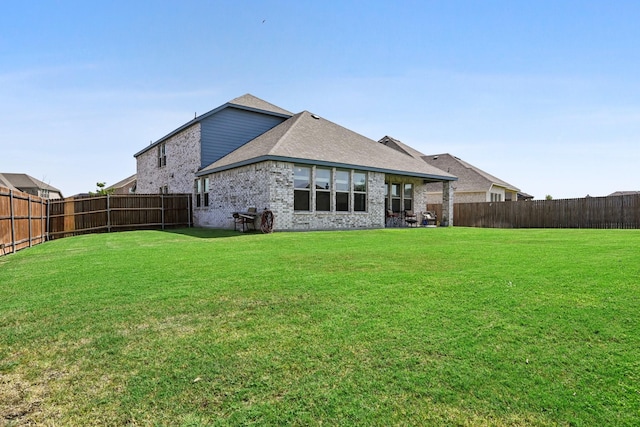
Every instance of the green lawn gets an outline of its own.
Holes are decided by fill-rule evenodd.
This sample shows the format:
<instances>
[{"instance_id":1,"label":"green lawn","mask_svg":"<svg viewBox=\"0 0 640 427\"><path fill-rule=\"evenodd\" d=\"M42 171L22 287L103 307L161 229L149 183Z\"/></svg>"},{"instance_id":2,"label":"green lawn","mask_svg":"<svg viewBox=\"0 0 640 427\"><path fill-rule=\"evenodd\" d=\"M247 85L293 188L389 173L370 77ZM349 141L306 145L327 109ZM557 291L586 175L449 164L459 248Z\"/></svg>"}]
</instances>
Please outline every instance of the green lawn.
<instances>
[{"instance_id":1,"label":"green lawn","mask_svg":"<svg viewBox=\"0 0 640 427\"><path fill-rule=\"evenodd\" d=\"M145 231L83 236L49 242L0 259L0 425L204 425L524 425L637 425L640 418L640 230L515 230L442 228L303 233L247 234L193 229L176 232Z\"/></svg>"}]
</instances>

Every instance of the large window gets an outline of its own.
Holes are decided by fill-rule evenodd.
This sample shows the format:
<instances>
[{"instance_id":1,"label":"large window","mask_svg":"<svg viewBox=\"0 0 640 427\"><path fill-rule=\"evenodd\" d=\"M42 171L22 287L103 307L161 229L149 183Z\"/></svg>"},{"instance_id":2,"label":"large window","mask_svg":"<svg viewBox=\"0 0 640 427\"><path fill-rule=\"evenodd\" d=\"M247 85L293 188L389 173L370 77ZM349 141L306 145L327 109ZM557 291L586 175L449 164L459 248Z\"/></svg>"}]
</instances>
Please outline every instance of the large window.
<instances>
[{"instance_id":1,"label":"large window","mask_svg":"<svg viewBox=\"0 0 640 427\"><path fill-rule=\"evenodd\" d=\"M195 207L201 207L202 203L202 199L201 195L202 189L202 183L201 179L196 179L194 183L195 204Z\"/></svg>"},{"instance_id":2,"label":"large window","mask_svg":"<svg viewBox=\"0 0 640 427\"><path fill-rule=\"evenodd\" d=\"M204 207L209 206L209 186L210 181L209 177L205 177L204 179L203 177L203 197Z\"/></svg>"},{"instance_id":3,"label":"large window","mask_svg":"<svg viewBox=\"0 0 640 427\"><path fill-rule=\"evenodd\" d=\"M409 183L405 183L404 185L403 196L404 210L413 210L413 184Z\"/></svg>"},{"instance_id":4,"label":"large window","mask_svg":"<svg viewBox=\"0 0 640 427\"><path fill-rule=\"evenodd\" d=\"M345 170L336 170L336 211L349 211L350 172Z\"/></svg>"},{"instance_id":5,"label":"large window","mask_svg":"<svg viewBox=\"0 0 640 427\"><path fill-rule=\"evenodd\" d=\"M316 166L306 166L294 165L294 211L334 212L367 212L367 172Z\"/></svg>"},{"instance_id":6,"label":"large window","mask_svg":"<svg viewBox=\"0 0 640 427\"><path fill-rule=\"evenodd\" d=\"M391 208L393 212L400 212L401 208L401 184L397 183L392 183L391 186Z\"/></svg>"},{"instance_id":7,"label":"large window","mask_svg":"<svg viewBox=\"0 0 640 427\"><path fill-rule=\"evenodd\" d=\"M304 166L294 166L294 211L310 211L311 186L311 168Z\"/></svg>"},{"instance_id":8,"label":"large window","mask_svg":"<svg viewBox=\"0 0 640 427\"><path fill-rule=\"evenodd\" d=\"M366 211L366 200L367 196L366 192L367 188L366 183L366 173L362 172L353 172L353 182L354 204L354 211L360 211L358 212Z\"/></svg>"},{"instance_id":9,"label":"large window","mask_svg":"<svg viewBox=\"0 0 640 427\"><path fill-rule=\"evenodd\" d=\"M396 213L400 213L404 211L415 209L415 183L407 182L401 182L404 180L398 179L399 182L387 181L385 184L385 206L386 210L391 210Z\"/></svg>"},{"instance_id":10,"label":"large window","mask_svg":"<svg viewBox=\"0 0 640 427\"><path fill-rule=\"evenodd\" d=\"M331 169L317 167L315 172L316 206L316 211L331 211Z\"/></svg>"},{"instance_id":11,"label":"large window","mask_svg":"<svg viewBox=\"0 0 640 427\"><path fill-rule=\"evenodd\" d=\"M209 206L209 186L210 180L209 176L204 178L200 178L195 180L194 187L195 203L195 207L205 207Z\"/></svg>"}]
</instances>

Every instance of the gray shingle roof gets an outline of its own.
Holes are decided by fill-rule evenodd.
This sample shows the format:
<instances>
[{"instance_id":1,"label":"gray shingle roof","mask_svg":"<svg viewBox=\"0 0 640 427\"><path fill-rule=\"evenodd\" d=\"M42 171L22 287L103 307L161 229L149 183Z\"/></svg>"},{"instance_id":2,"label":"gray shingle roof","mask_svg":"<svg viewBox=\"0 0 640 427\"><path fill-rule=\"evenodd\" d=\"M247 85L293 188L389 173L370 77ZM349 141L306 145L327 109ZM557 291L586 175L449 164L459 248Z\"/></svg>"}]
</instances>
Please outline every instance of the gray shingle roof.
<instances>
[{"instance_id":1,"label":"gray shingle roof","mask_svg":"<svg viewBox=\"0 0 640 427\"><path fill-rule=\"evenodd\" d=\"M46 190L60 193L60 190L52 186L26 174L14 173L0 173L0 183L11 189L16 189L24 191L24 189L35 189Z\"/></svg>"},{"instance_id":2,"label":"gray shingle roof","mask_svg":"<svg viewBox=\"0 0 640 427\"><path fill-rule=\"evenodd\" d=\"M118 182L107 187L105 190L115 189L123 187L137 179L137 174L134 174Z\"/></svg>"},{"instance_id":3,"label":"gray shingle roof","mask_svg":"<svg viewBox=\"0 0 640 427\"><path fill-rule=\"evenodd\" d=\"M243 107L247 107L251 109L269 112L283 115L292 116L293 113L247 93L248 94L243 95L228 102L227 104L230 104Z\"/></svg>"},{"instance_id":4,"label":"gray shingle roof","mask_svg":"<svg viewBox=\"0 0 640 427\"><path fill-rule=\"evenodd\" d=\"M363 136L307 111L297 114L205 168L197 174L201 176L210 173L268 160L275 160L340 167L345 167L439 180L456 180L456 177L426 163Z\"/></svg>"},{"instance_id":5,"label":"gray shingle roof","mask_svg":"<svg viewBox=\"0 0 640 427\"><path fill-rule=\"evenodd\" d=\"M464 192L465 191L489 191L492 185L496 185L516 192L520 191L518 188L448 153L442 154L422 156L424 161L431 165L448 171L456 175L461 179L458 181L456 191Z\"/></svg>"},{"instance_id":6,"label":"gray shingle roof","mask_svg":"<svg viewBox=\"0 0 640 427\"><path fill-rule=\"evenodd\" d=\"M409 146L394 138L389 136L386 136L379 140L380 143L405 153L417 159L422 160L422 157L426 155L420 152Z\"/></svg>"}]
</instances>

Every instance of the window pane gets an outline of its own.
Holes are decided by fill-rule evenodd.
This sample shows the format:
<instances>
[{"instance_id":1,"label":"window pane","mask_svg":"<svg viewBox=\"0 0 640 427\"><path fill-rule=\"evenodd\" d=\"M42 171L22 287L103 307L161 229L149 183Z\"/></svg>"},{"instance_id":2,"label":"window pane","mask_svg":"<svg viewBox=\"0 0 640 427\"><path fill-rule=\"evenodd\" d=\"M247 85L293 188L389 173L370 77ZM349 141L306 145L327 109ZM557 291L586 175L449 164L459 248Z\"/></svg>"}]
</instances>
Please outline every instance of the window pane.
<instances>
[{"instance_id":1,"label":"window pane","mask_svg":"<svg viewBox=\"0 0 640 427\"><path fill-rule=\"evenodd\" d=\"M317 191L316 194L316 211L330 211L330 192L324 191Z\"/></svg>"},{"instance_id":2,"label":"window pane","mask_svg":"<svg viewBox=\"0 0 640 427\"><path fill-rule=\"evenodd\" d=\"M316 168L316 179L315 181L316 189L326 189L326 190L330 189L330 185L331 171L330 169Z\"/></svg>"},{"instance_id":3,"label":"window pane","mask_svg":"<svg viewBox=\"0 0 640 427\"><path fill-rule=\"evenodd\" d=\"M356 211L361 212L366 211L366 194L359 193L355 193L357 194L354 194L354 211Z\"/></svg>"},{"instance_id":4,"label":"window pane","mask_svg":"<svg viewBox=\"0 0 640 427\"><path fill-rule=\"evenodd\" d=\"M400 212L400 199L396 198L395 198L393 199L392 200L392 208L393 212Z\"/></svg>"},{"instance_id":5,"label":"window pane","mask_svg":"<svg viewBox=\"0 0 640 427\"><path fill-rule=\"evenodd\" d=\"M349 171L343 171L340 170L336 171L336 191L348 191L350 190L349 179L349 175L350 175Z\"/></svg>"},{"instance_id":6,"label":"window pane","mask_svg":"<svg viewBox=\"0 0 640 427\"><path fill-rule=\"evenodd\" d=\"M206 177L205 179L204 177L204 192L208 192L209 190L209 188L210 178Z\"/></svg>"},{"instance_id":7,"label":"window pane","mask_svg":"<svg viewBox=\"0 0 640 427\"><path fill-rule=\"evenodd\" d=\"M348 211L349 209L349 193L336 193L336 211Z\"/></svg>"},{"instance_id":8,"label":"window pane","mask_svg":"<svg viewBox=\"0 0 640 427\"><path fill-rule=\"evenodd\" d=\"M413 210L413 204L411 199L405 199L404 202L404 210Z\"/></svg>"},{"instance_id":9,"label":"window pane","mask_svg":"<svg viewBox=\"0 0 640 427\"><path fill-rule=\"evenodd\" d=\"M307 167L295 166L294 169L294 188L304 188L309 189L310 187L311 168Z\"/></svg>"},{"instance_id":10,"label":"window pane","mask_svg":"<svg viewBox=\"0 0 640 427\"><path fill-rule=\"evenodd\" d=\"M413 190L412 192L413 186L412 184L404 184L404 198L407 199L407 198L411 199L412 198Z\"/></svg>"},{"instance_id":11,"label":"window pane","mask_svg":"<svg viewBox=\"0 0 640 427\"><path fill-rule=\"evenodd\" d=\"M302 190L294 190L294 210L299 211L310 211L310 191Z\"/></svg>"},{"instance_id":12,"label":"window pane","mask_svg":"<svg viewBox=\"0 0 640 427\"><path fill-rule=\"evenodd\" d=\"M353 190L359 192L366 192L366 173L358 172L354 172L353 177Z\"/></svg>"},{"instance_id":13,"label":"window pane","mask_svg":"<svg viewBox=\"0 0 640 427\"><path fill-rule=\"evenodd\" d=\"M392 184L391 187L391 193L392 197L400 197L400 188L401 188L400 184Z\"/></svg>"}]
</instances>

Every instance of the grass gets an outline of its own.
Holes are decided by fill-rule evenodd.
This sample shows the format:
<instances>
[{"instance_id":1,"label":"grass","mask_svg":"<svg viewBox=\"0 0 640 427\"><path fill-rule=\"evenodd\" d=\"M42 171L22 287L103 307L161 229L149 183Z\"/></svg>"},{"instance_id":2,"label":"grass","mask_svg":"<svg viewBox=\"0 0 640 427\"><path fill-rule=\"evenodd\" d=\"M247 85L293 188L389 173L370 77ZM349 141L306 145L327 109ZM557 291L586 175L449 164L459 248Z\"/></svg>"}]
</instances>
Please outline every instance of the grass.
<instances>
[{"instance_id":1,"label":"grass","mask_svg":"<svg viewBox=\"0 0 640 427\"><path fill-rule=\"evenodd\" d=\"M57 240L0 258L0 425L251 425L574 425L636 425L640 415L640 324L639 320L640 232L633 230L508 230L455 228L451 229L404 229L340 232L249 234L195 229L166 232L145 231L84 236Z\"/></svg>"}]
</instances>

